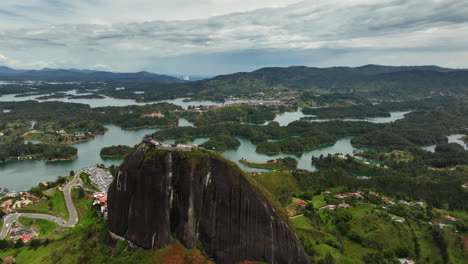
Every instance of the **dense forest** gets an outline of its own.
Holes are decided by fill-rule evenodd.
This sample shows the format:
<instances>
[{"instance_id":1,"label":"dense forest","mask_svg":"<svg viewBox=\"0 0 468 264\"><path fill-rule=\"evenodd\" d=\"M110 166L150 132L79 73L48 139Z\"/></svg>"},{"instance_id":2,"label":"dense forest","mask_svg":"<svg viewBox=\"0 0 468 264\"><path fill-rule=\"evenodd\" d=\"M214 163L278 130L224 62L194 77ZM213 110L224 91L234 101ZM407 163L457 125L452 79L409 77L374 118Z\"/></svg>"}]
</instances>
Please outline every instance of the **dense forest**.
<instances>
[{"instance_id":1,"label":"dense forest","mask_svg":"<svg viewBox=\"0 0 468 264\"><path fill-rule=\"evenodd\" d=\"M444 143L448 142L446 136L455 133L463 133L468 126L468 107L454 107L436 108L432 110L419 110L406 115L404 119L398 120L392 123L385 124L382 128L358 136L351 141L355 145L363 145L377 147L399 147L420 146Z\"/></svg>"},{"instance_id":2,"label":"dense forest","mask_svg":"<svg viewBox=\"0 0 468 264\"><path fill-rule=\"evenodd\" d=\"M172 111L182 108L171 104L165 103L138 106L134 105L121 107L104 107L92 108L88 105L82 104L58 102L46 102L26 101L24 102L0 102L0 109L7 109L12 111L5 113L0 113L1 120L7 122L20 120L24 122L34 120L38 123L35 128L46 131L50 130L54 131L62 129L69 131L80 131L100 133L105 131L104 124L114 124L126 128L144 127L167 126L173 126L177 124L177 117ZM156 113L163 113L165 117L159 118L142 117L146 114Z\"/></svg>"},{"instance_id":3,"label":"dense forest","mask_svg":"<svg viewBox=\"0 0 468 264\"><path fill-rule=\"evenodd\" d=\"M249 98L253 93L262 93L266 94L300 92L301 100L317 104L336 103L335 99L344 102L364 103L368 100L392 100L411 99L429 97L435 94L456 95L465 95L468 87L468 71L448 69L434 67L393 67L374 65L367 65L353 68L347 67L315 68L311 67L297 66L285 68L264 68L251 72L245 72L219 76L209 79L192 82L184 82L171 77L156 75L144 72L132 74L122 74L122 78L111 78L112 74L104 73L106 77L98 82L94 82L84 79L74 83L57 83L53 85L43 82L24 87L19 84L10 84L0 87L0 94L29 92L43 95L51 92L66 91L75 89L79 92L87 92L119 98L134 99L140 101L154 101L184 97L190 97L196 99L209 99L217 101L223 101L230 96ZM66 78L68 73L56 71L55 73ZM40 74L39 70L34 74Z\"/></svg>"},{"instance_id":4,"label":"dense forest","mask_svg":"<svg viewBox=\"0 0 468 264\"><path fill-rule=\"evenodd\" d=\"M123 145L115 145L111 146L102 148L100 152L100 156L105 157L123 157L127 155L132 149L132 147Z\"/></svg>"},{"instance_id":5,"label":"dense forest","mask_svg":"<svg viewBox=\"0 0 468 264\"><path fill-rule=\"evenodd\" d=\"M70 159L77 155L77 149L73 147L64 145L42 144L31 144L33 143L24 144L21 142L12 142L8 143L2 143L0 150L0 162L4 162L18 157L25 158L33 157L37 157L41 158L46 161L58 159Z\"/></svg>"},{"instance_id":6,"label":"dense forest","mask_svg":"<svg viewBox=\"0 0 468 264\"><path fill-rule=\"evenodd\" d=\"M237 105L236 106L220 107L207 112L201 114L197 112L186 112L184 115L185 118L197 126L203 126L216 124L228 122L235 122L239 123L243 122L256 123L262 123L273 120L277 113L281 113L288 109L286 107L266 106Z\"/></svg>"},{"instance_id":7,"label":"dense forest","mask_svg":"<svg viewBox=\"0 0 468 264\"><path fill-rule=\"evenodd\" d=\"M243 137L250 140L257 145L257 151L274 153L285 152L302 152L326 144L333 144L339 136L359 135L383 127L382 125L365 122L345 122L341 121L321 122L294 121L287 126L281 126L276 122L272 122L267 125L262 126L249 124L223 124L200 127L177 127L159 131L155 133L155 137L160 140L175 138L191 138L208 136L223 135L234 137ZM267 139L280 139L280 140L268 143ZM220 146L213 146L217 148Z\"/></svg>"}]
</instances>

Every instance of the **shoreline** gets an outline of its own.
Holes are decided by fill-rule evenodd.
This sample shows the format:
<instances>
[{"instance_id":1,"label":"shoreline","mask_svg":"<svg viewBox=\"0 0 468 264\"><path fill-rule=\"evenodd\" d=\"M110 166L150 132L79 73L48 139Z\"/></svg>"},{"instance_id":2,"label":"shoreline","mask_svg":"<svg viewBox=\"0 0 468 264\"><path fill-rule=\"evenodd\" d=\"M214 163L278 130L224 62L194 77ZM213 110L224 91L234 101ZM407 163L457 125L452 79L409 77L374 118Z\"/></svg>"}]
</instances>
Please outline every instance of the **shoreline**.
<instances>
[{"instance_id":1,"label":"shoreline","mask_svg":"<svg viewBox=\"0 0 468 264\"><path fill-rule=\"evenodd\" d=\"M283 151L277 152L259 151L256 148L255 152L259 153L263 153L271 155L282 154L302 154L305 152L315 150L322 147L327 146L329 146L334 144L338 141L333 142L335 143L327 143L318 145L311 148L306 149L302 151L295 152Z\"/></svg>"},{"instance_id":2,"label":"shoreline","mask_svg":"<svg viewBox=\"0 0 468 264\"><path fill-rule=\"evenodd\" d=\"M123 158L127 155L100 155L101 158Z\"/></svg>"},{"instance_id":3,"label":"shoreline","mask_svg":"<svg viewBox=\"0 0 468 264\"><path fill-rule=\"evenodd\" d=\"M47 162L65 161L73 160L77 158L78 156L78 154L76 154L68 158L61 158L51 159L45 160L47 159L42 159L42 161Z\"/></svg>"},{"instance_id":4,"label":"shoreline","mask_svg":"<svg viewBox=\"0 0 468 264\"><path fill-rule=\"evenodd\" d=\"M179 124L174 124L172 125L165 125L149 126L132 127L127 128L125 127L121 127L122 129L127 130L134 130L146 128L160 128L177 127L178 125Z\"/></svg>"},{"instance_id":5,"label":"shoreline","mask_svg":"<svg viewBox=\"0 0 468 264\"><path fill-rule=\"evenodd\" d=\"M271 164L278 164L274 162L269 163L267 162L263 163L259 163L253 162L246 160L239 160L238 162L248 167L262 169L266 169L272 171L277 169L272 168L267 165ZM256 166L257 165L259 166Z\"/></svg>"}]
</instances>

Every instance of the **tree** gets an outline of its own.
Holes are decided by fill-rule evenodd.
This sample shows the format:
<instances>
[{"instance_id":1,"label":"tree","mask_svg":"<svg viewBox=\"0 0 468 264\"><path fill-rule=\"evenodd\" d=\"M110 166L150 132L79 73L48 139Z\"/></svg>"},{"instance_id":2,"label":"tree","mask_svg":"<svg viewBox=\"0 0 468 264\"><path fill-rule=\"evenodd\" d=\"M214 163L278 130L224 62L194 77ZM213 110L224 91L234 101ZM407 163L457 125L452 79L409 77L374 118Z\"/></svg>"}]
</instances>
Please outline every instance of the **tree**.
<instances>
[{"instance_id":1,"label":"tree","mask_svg":"<svg viewBox=\"0 0 468 264\"><path fill-rule=\"evenodd\" d=\"M22 239L18 239L18 241L17 239L14 245L14 248L20 248L24 246L25 244Z\"/></svg>"},{"instance_id":2,"label":"tree","mask_svg":"<svg viewBox=\"0 0 468 264\"><path fill-rule=\"evenodd\" d=\"M30 242L29 246L34 249L39 248L37 247L41 246L41 241L37 239L32 239Z\"/></svg>"}]
</instances>

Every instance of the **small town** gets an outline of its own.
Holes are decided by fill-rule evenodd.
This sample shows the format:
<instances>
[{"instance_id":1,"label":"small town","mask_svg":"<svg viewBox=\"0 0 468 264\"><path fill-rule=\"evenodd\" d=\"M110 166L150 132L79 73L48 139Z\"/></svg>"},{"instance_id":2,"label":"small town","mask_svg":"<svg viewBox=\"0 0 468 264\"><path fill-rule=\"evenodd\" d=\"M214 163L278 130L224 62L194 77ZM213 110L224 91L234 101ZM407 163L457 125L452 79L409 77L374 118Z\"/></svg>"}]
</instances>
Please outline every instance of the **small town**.
<instances>
[{"instance_id":1,"label":"small town","mask_svg":"<svg viewBox=\"0 0 468 264\"><path fill-rule=\"evenodd\" d=\"M14 192L0 187L0 202L1 215L4 223L0 233L0 239L8 238L12 241L16 241L20 240L27 245L33 239L43 240L40 226L35 222L45 220L55 222L59 227L54 232L56 236L65 233L78 222L78 215L75 220L71 219L67 222L58 216L49 215L48 209L57 197L56 194L63 192L65 199L75 190L84 189L86 198L92 200L92 205L97 214L105 219L107 218L107 192L112 181L113 177L107 169L97 166L93 166L81 170L76 173L71 180L62 183L52 182L44 182L39 185L45 189L43 193L55 193L52 197L43 196L39 197L27 192ZM72 201L71 208L63 208L69 212L69 216L76 215L76 211ZM90 184L85 183L88 179Z\"/></svg>"}]
</instances>

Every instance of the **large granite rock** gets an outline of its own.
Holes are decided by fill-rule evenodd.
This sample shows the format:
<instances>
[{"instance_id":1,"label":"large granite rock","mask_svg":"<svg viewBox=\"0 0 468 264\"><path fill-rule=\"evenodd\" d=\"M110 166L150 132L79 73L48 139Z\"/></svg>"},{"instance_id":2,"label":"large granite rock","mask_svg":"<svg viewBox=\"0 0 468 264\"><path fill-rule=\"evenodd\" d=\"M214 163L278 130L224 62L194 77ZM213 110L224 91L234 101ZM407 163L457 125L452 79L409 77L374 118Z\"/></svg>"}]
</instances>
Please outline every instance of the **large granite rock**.
<instances>
[{"instance_id":1,"label":"large granite rock","mask_svg":"<svg viewBox=\"0 0 468 264\"><path fill-rule=\"evenodd\" d=\"M246 260L263 261L270 263L289 263L293 264L310 263L307 255L290 226L287 218L279 210L260 187L249 181L235 164L214 153L188 152L157 150L146 144L141 144L121 165L117 176L109 189L109 213L108 224L110 231L126 239L143 248L149 249L166 247L174 237L188 248L201 247L218 263L233 263Z\"/></svg>"}]
</instances>

